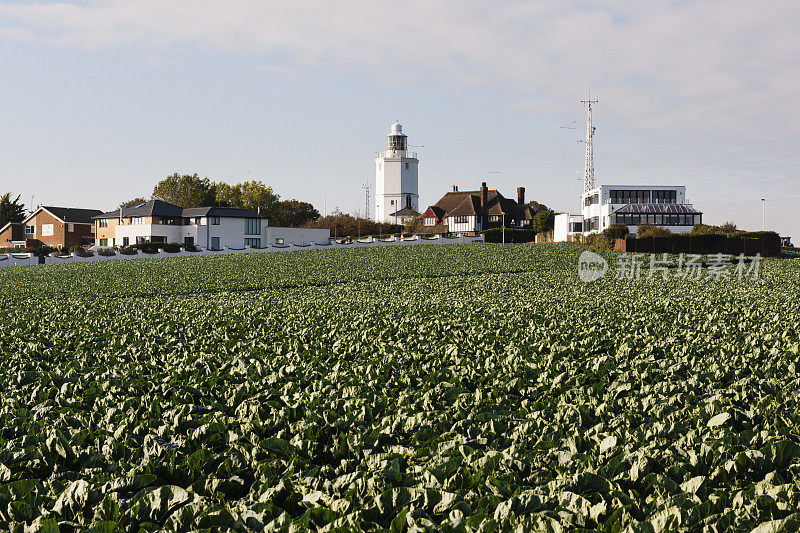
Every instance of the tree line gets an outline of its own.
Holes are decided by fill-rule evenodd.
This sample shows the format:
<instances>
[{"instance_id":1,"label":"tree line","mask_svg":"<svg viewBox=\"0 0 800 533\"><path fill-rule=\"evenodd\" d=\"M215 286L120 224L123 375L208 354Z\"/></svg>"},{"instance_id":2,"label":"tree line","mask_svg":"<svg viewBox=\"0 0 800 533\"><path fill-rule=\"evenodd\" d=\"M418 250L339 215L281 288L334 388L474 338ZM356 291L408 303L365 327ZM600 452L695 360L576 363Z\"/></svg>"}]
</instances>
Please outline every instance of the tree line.
<instances>
[{"instance_id":1,"label":"tree line","mask_svg":"<svg viewBox=\"0 0 800 533\"><path fill-rule=\"evenodd\" d=\"M175 173L156 183L150 199L159 199L185 208L208 207L226 207L246 209L268 217L271 225L296 227L305 225L318 219L320 215L312 204L294 199L284 200L270 187L257 180L241 182L232 185L224 182L214 182L207 178L201 178L198 174L186 175ZM119 204L120 208L132 207L148 201L146 197L139 197Z\"/></svg>"}]
</instances>

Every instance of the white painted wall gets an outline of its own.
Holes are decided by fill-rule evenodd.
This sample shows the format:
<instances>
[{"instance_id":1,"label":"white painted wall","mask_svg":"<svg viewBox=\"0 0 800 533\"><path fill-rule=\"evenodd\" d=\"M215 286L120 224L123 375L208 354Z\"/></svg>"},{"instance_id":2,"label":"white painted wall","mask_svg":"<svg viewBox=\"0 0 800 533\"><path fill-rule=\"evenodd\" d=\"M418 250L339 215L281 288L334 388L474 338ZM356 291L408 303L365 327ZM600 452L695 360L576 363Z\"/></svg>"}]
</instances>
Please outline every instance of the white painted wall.
<instances>
[{"instance_id":1,"label":"white painted wall","mask_svg":"<svg viewBox=\"0 0 800 533\"><path fill-rule=\"evenodd\" d=\"M283 244L293 244L302 245L309 244L310 242L326 244L330 242L330 229L303 228L283 227L269 227L267 232L266 243L270 245L278 244L278 239L283 239Z\"/></svg>"},{"instance_id":2,"label":"white painted wall","mask_svg":"<svg viewBox=\"0 0 800 533\"><path fill-rule=\"evenodd\" d=\"M409 152L395 151L384 152L385 157L376 157L376 203L375 220L379 222L395 223L394 217L388 215L406 207L406 195L411 195L411 207L419 213L418 174L418 159L404 156Z\"/></svg>"},{"instance_id":3,"label":"white painted wall","mask_svg":"<svg viewBox=\"0 0 800 533\"><path fill-rule=\"evenodd\" d=\"M448 230L452 233L461 233L481 231L482 225L475 215L467 215L467 222L463 223L454 223L455 217L446 217L448 225Z\"/></svg>"},{"instance_id":4,"label":"white painted wall","mask_svg":"<svg viewBox=\"0 0 800 533\"><path fill-rule=\"evenodd\" d=\"M161 236L166 237L168 243L184 243L185 237L193 237L195 246L203 248L210 248L212 237L220 237L220 247L239 248L245 248L245 238L256 238L261 239L263 247L266 243L268 223L267 219L261 219L261 230L258 234L252 235L245 234L246 224L246 218L219 217L220 225L209 224L210 218L202 217L199 225L175 225L135 224L115 226L114 246L122 246L124 236L129 238L129 244L134 245L137 241L137 237L143 237L151 240L153 236ZM95 239L95 244L100 245L99 239Z\"/></svg>"}]
</instances>

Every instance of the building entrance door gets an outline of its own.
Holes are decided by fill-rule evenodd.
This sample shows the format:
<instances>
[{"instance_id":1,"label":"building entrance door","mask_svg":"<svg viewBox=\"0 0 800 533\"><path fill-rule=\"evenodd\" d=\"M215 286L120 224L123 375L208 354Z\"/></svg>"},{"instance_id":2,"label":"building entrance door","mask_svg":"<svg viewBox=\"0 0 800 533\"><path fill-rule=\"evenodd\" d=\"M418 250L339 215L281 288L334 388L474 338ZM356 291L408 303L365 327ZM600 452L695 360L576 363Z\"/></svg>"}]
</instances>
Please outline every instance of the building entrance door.
<instances>
[{"instance_id":1,"label":"building entrance door","mask_svg":"<svg viewBox=\"0 0 800 533\"><path fill-rule=\"evenodd\" d=\"M194 246L194 237L185 237L184 240L184 246L186 247L190 247Z\"/></svg>"}]
</instances>

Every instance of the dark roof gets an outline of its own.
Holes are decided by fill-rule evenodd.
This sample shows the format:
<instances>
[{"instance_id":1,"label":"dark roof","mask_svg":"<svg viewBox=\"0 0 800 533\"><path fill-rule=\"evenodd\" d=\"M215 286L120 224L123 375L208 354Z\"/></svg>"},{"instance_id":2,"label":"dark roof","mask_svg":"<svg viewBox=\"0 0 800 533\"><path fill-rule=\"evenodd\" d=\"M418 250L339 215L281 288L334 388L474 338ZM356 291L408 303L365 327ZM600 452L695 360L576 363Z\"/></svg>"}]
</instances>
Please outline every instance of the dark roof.
<instances>
[{"instance_id":1,"label":"dark roof","mask_svg":"<svg viewBox=\"0 0 800 533\"><path fill-rule=\"evenodd\" d=\"M126 207L122 209L122 217L129 217L218 217L241 218L268 218L246 209L240 209L236 207L190 207L185 209L180 206L161 200L149 200L151 201L131 207ZM93 218L115 218L121 215L118 209L95 217Z\"/></svg>"},{"instance_id":2,"label":"dark roof","mask_svg":"<svg viewBox=\"0 0 800 533\"><path fill-rule=\"evenodd\" d=\"M629 213L638 214L702 214L701 212L685 204L628 204L613 212L625 214Z\"/></svg>"},{"instance_id":3,"label":"dark roof","mask_svg":"<svg viewBox=\"0 0 800 533\"><path fill-rule=\"evenodd\" d=\"M213 207L185 208L160 200L155 199L136 206L122 209L121 217L155 216L166 217L188 217L207 216L238 218L267 218L267 217L246 209L223 207ZM92 218L115 218L120 216L120 209L101 214Z\"/></svg>"},{"instance_id":4,"label":"dark roof","mask_svg":"<svg viewBox=\"0 0 800 533\"><path fill-rule=\"evenodd\" d=\"M412 208L406 207L404 207L404 208L390 214L389 216L415 216L415 217L419 215L419 213Z\"/></svg>"},{"instance_id":5,"label":"dark roof","mask_svg":"<svg viewBox=\"0 0 800 533\"><path fill-rule=\"evenodd\" d=\"M183 216L185 217L208 216L238 218L267 218L267 217L255 212L246 209L225 207L202 207L198 208L191 208L183 209Z\"/></svg>"},{"instance_id":6,"label":"dark roof","mask_svg":"<svg viewBox=\"0 0 800 533\"><path fill-rule=\"evenodd\" d=\"M454 208L447 212L446 216L473 215L480 213L481 209L480 201L481 201L479 196L472 194L464 196L461 202Z\"/></svg>"},{"instance_id":7,"label":"dark roof","mask_svg":"<svg viewBox=\"0 0 800 533\"><path fill-rule=\"evenodd\" d=\"M115 218L120 216L125 217L152 216L177 217L181 217L184 209L179 206L160 200L154 199L139 205L123 208L121 214L119 209L114 210L92 218Z\"/></svg>"},{"instance_id":8,"label":"dark roof","mask_svg":"<svg viewBox=\"0 0 800 533\"><path fill-rule=\"evenodd\" d=\"M440 219L446 216L473 215L477 214L492 215L505 215L513 219L532 219L535 212L534 208L527 204L520 205L517 201L506 198L495 189L487 190L487 199L485 207L481 209L481 191L454 191L448 192L435 204L428 208Z\"/></svg>"},{"instance_id":9,"label":"dark roof","mask_svg":"<svg viewBox=\"0 0 800 533\"><path fill-rule=\"evenodd\" d=\"M94 217L102 213L102 211L93 209L84 209L49 206L39 206L48 211L58 218L68 223L80 223L91 224Z\"/></svg>"}]
</instances>

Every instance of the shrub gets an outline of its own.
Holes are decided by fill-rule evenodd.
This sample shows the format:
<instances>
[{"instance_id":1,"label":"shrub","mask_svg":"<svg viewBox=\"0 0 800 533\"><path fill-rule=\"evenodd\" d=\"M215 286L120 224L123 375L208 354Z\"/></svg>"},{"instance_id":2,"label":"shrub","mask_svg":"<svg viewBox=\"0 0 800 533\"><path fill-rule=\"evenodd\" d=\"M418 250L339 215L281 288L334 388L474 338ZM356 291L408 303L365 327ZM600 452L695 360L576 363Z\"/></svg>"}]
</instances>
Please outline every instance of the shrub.
<instances>
[{"instance_id":1,"label":"shrub","mask_svg":"<svg viewBox=\"0 0 800 533\"><path fill-rule=\"evenodd\" d=\"M183 245L176 243L162 243L157 247L159 247L168 253L177 253L181 251Z\"/></svg>"},{"instance_id":2,"label":"shrub","mask_svg":"<svg viewBox=\"0 0 800 533\"><path fill-rule=\"evenodd\" d=\"M79 246L71 248L72 254L78 257L93 257L94 253Z\"/></svg>"},{"instance_id":3,"label":"shrub","mask_svg":"<svg viewBox=\"0 0 800 533\"><path fill-rule=\"evenodd\" d=\"M119 249L119 253L122 255L135 255L137 254L137 250L135 247L131 246L124 246Z\"/></svg>"},{"instance_id":4,"label":"shrub","mask_svg":"<svg viewBox=\"0 0 800 533\"><path fill-rule=\"evenodd\" d=\"M526 243L535 241L536 233L533 229L505 228L505 243ZM501 228L493 228L481 232L485 238L485 242L495 243L499 243L503 242L503 233Z\"/></svg>"},{"instance_id":5,"label":"shrub","mask_svg":"<svg viewBox=\"0 0 800 533\"><path fill-rule=\"evenodd\" d=\"M668 229L661 227L655 226L648 224L643 224L638 226L637 231L637 238L664 237L668 237L673 234Z\"/></svg>"},{"instance_id":6,"label":"shrub","mask_svg":"<svg viewBox=\"0 0 800 533\"><path fill-rule=\"evenodd\" d=\"M111 248L101 248L97 250L97 255L106 257L115 256L116 252Z\"/></svg>"},{"instance_id":7,"label":"shrub","mask_svg":"<svg viewBox=\"0 0 800 533\"><path fill-rule=\"evenodd\" d=\"M585 241L587 245L596 250L601 251L609 251L614 249L615 242L613 238L604 233L595 233L588 236Z\"/></svg>"},{"instance_id":8,"label":"shrub","mask_svg":"<svg viewBox=\"0 0 800 533\"><path fill-rule=\"evenodd\" d=\"M618 223L611 225L602 232L606 235L612 240L617 239L623 239L629 235L629 227L625 224Z\"/></svg>"}]
</instances>

